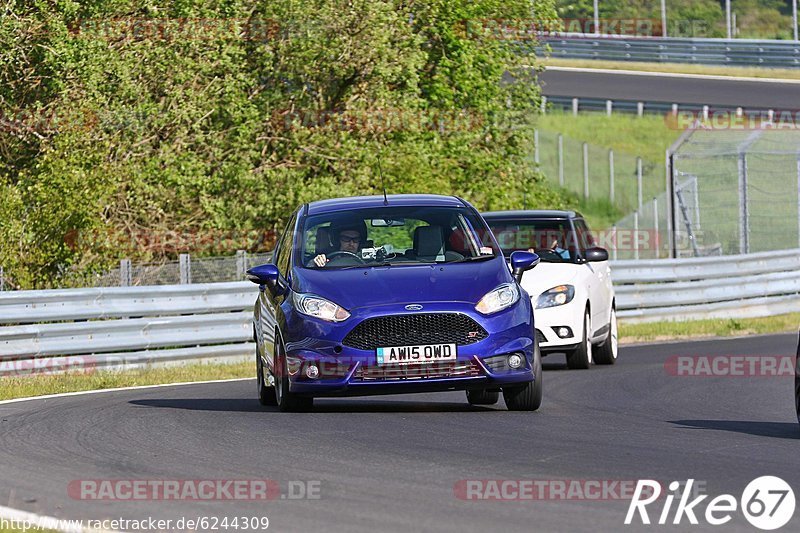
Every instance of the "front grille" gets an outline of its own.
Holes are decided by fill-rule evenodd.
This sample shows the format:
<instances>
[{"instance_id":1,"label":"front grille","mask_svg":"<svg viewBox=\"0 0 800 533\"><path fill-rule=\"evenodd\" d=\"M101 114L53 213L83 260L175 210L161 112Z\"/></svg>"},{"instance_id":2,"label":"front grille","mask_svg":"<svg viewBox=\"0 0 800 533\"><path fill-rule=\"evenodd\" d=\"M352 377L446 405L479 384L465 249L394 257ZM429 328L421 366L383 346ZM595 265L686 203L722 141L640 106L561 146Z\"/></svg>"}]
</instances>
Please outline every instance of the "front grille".
<instances>
[{"instance_id":1,"label":"front grille","mask_svg":"<svg viewBox=\"0 0 800 533\"><path fill-rule=\"evenodd\" d=\"M357 325L343 340L344 345L363 350L373 350L380 347L438 344L455 344L461 346L475 343L486 338L488 334L478 323L468 316L456 313L430 313L387 316L370 318Z\"/></svg>"},{"instance_id":2,"label":"front grille","mask_svg":"<svg viewBox=\"0 0 800 533\"><path fill-rule=\"evenodd\" d=\"M354 375L353 379L363 381L421 380L433 378L442 378L471 377L483 375L477 365L471 361L453 361L425 364L392 365L384 366L359 366Z\"/></svg>"},{"instance_id":3,"label":"front grille","mask_svg":"<svg viewBox=\"0 0 800 533\"><path fill-rule=\"evenodd\" d=\"M540 330L536 329L536 335L538 343L540 344L548 342L546 338L542 332Z\"/></svg>"}]
</instances>

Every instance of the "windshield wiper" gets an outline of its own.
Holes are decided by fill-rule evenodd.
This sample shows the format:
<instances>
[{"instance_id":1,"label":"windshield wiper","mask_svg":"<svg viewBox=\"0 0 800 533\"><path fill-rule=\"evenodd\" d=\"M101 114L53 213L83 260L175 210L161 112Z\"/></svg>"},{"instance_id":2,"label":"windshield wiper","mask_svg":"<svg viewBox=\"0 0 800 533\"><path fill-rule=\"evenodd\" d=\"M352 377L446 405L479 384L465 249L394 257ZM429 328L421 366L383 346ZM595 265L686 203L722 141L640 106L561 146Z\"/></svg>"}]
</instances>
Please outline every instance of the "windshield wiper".
<instances>
[{"instance_id":1,"label":"windshield wiper","mask_svg":"<svg viewBox=\"0 0 800 533\"><path fill-rule=\"evenodd\" d=\"M457 260L448 262L446 264L474 261L479 261L489 259L494 259L497 255L480 255L476 256L466 257L462 259Z\"/></svg>"}]
</instances>

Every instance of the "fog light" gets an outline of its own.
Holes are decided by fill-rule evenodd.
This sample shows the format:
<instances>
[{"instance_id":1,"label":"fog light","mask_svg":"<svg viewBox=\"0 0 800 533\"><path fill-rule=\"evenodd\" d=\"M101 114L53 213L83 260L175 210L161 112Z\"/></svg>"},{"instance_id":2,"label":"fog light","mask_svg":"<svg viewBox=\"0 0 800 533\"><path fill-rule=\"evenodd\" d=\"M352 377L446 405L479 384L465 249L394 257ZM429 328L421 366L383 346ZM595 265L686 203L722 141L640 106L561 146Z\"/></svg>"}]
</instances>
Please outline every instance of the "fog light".
<instances>
[{"instance_id":1,"label":"fog light","mask_svg":"<svg viewBox=\"0 0 800 533\"><path fill-rule=\"evenodd\" d=\"M572 332L570 328L562 326L555 329L556 333L559 337L563 339L564 338L572 337Z\"/></svg>"},{"instance_id":2,"label":"fog light","mask_svg":"<svg viewBox=\"0 0 800 533\"><path fill-rule=\"evenodd\" d=\"M523 362L522 358L517 354L513 354L508 357L508 366L512 369L517 369L521 367Z\"/></svg>"},{"instance_id":3,"label":"fog light","mask_svg":"<svg viewBox=\"0 0 800 533\"><path fill-rule=\"evenodd\" d=\"M319 375L319 370L317 366L313 364L311 364L306 367L306 376L310 379L317 379Z\"/></svg>"}]
</instances>

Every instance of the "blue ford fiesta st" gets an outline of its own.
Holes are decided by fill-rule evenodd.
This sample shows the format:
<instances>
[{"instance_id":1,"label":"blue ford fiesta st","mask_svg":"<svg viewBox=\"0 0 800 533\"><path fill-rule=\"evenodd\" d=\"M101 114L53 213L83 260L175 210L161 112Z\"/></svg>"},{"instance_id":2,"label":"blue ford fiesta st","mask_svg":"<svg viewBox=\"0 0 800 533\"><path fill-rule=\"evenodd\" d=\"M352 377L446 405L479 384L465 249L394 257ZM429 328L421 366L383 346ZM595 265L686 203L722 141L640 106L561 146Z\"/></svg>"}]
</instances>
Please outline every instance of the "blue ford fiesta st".
<instances>
[{"instance_id":1,"label":"blue ford fiesta st","mask_svg":"<svg viewBox=\"0 0 800 533\"><path fill-rule=\"evenodd\" d=\"M510 269L488 227L475 208L461 198L431 195L393 195L325 200L302 205L292 216L275 249L272 263L250 268L247 276L261 288L253 314L259 401L264 405L276 405L283 411L310 410L314 397L347 396L465 390L469 404L490 405L498 401L501 390L508 410L538 410L542 398L541 361L534 331L531 301L518 282L523 272L535 266L539 258L531 252L513 252Z\"/></svg>"}]
</instances>

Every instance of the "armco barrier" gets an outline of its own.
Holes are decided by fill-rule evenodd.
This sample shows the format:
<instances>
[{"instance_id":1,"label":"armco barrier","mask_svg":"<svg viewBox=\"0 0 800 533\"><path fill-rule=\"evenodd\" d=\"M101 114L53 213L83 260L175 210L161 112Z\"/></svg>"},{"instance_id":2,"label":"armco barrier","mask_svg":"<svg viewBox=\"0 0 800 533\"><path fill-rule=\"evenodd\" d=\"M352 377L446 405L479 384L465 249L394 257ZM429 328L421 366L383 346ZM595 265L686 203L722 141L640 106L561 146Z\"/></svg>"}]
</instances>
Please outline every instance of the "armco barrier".
<instances>
[{"instance_id":1,"label":"armco barrier","mask_svg":"<svg viewBox=\"0 0 800 533\"><path fill-rule=\"evenodd\" d=\"M619 61L662 62L741 66L752 66L794 68L800 67L800 42L773 40L690 38L669 38L605 36L595 37L584 34L565 34L561 36L544 37L539 41L543 45L549 45L551 58L592 59ZM540 54L544 51L539 49Z\"/></svg>"},{"instance_id":2,"label":"armco barrier","mask_svg":"<svg viewBox=\"0 0 800 533\"><path fill-rule=\"evenodd\" d=\"M126 368L151 364L160 365L184 361L215 360L234 361L251 359L254 355L252 336L252 309L259 289L248 281L187 285L0 292L0 375L23 374L43 369L54 372L88 366L92 368ZM619 319L629 322L710 318L745 318L800 311L800 249L744 255L681 259L612 261L612 271Z\"/></svg>"},{"instance_id":3,"label":"armco barrier","mask_svg":"<svg viewBox=\"0 0 800 533\"><path fill-rule=\"evenodd\" d=\"M746 318L800 311L800 249L751 254L682 259L623 261L612 262L612 278L615 286L618 317L629 322L640 322L664 320L684 320L708 318Z\"/></svg>"}]
</instances>

